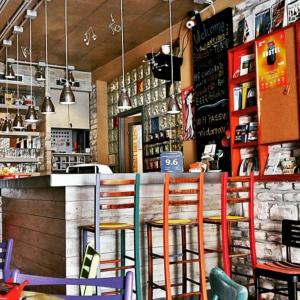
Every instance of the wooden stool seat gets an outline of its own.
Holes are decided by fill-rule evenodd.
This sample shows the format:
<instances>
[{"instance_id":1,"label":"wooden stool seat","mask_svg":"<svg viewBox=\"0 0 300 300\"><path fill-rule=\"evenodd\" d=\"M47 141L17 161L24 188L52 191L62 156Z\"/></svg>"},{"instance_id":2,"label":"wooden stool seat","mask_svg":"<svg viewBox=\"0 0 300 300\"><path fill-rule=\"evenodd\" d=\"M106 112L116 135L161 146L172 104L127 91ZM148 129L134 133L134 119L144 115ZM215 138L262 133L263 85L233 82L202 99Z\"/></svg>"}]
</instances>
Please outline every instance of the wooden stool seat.
<instances>
[{"instance_id":1,"label":"wooden stool seat","mask_svg":"<svg viewBox=\"0 0 300 300\"><path fill-rule=\"evenodd\" d=\"M169 226L176 226L191 225L195 225L198 223L195 221L193 221L189 219L168 219L168 222ZM151 222L150 223L163 226L163 219L158 219L160 220L154 220Z\"/></svg>"},{"instance_id":2,"label":"wooden stool seat","mask_svg":"<svg viewBox=\"0 0 300 300\"><path fill-rule=\"evenodd\" d=\"M231 216L229 214L226 218L228 222L248 222L249 220L249 218L248 217L236 216ZM204 222L207 223L221 223L221 216L213 216L205 218L204 217Z\"/></svg>"}]
</instances>

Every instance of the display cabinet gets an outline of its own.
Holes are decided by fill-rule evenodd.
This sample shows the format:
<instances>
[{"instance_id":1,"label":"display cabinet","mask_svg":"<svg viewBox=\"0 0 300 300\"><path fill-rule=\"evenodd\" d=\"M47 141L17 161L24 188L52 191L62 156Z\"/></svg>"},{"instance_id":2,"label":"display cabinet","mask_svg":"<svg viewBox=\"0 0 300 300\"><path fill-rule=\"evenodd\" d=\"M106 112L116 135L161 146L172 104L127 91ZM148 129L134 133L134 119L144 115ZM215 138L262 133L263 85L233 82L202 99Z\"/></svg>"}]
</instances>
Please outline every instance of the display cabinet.
<instances>
[{"instance_id":1,"label":"display cabinet","mask_svg":"<svg viewBox=\"0 0 300 300\"><path fill-rule=\"evenodd\" d=\"M52 172L55 173L65 173L68 167L71 166L88 163L90 162L90 154L88 153L52 153Z\"/></svg>"}]
</instances>

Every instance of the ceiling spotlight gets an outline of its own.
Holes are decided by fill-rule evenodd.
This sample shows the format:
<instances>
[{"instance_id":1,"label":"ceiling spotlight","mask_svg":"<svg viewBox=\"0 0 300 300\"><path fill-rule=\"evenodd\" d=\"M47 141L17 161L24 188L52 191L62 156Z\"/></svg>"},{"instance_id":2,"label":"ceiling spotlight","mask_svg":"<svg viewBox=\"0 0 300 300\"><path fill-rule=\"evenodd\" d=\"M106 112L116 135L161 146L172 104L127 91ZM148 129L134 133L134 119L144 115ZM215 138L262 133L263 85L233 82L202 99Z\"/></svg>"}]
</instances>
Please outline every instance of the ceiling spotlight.
<instances>
[{"instance_id":1,"label":"ceiling spotlight","mask_svg":"<svg viewBox=\"0 0 300 300\"><path fill-rule=\"evenodd\" d=\"M200 16L200 12L196 10L195 10L188 12L187 15L189 18L189 19L186 23L186 27L191 30L198 22L199 18L201 20Z\"/></svg>"}]
</instances>

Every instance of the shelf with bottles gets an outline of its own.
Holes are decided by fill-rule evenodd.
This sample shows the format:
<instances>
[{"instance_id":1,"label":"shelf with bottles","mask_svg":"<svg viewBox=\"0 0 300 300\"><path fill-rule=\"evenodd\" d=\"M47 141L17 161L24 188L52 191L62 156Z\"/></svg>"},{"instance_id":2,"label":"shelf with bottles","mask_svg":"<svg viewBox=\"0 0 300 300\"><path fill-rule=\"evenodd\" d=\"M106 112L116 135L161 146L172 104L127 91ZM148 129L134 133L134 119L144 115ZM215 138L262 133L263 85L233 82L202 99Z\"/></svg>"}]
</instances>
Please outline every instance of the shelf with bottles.
<instances>
[{"instance_id":1,"label":"shelf with bottles","mask_svg":"<svg viewBox=\"0 0 300 300\"><path fill-rule=\"evenodd\" d=\"M52 171L64 171L66 170L68 166L73 166L73 165L89 163L91 158L89 153L52 153Z\"/></svg>"}]
</instances>

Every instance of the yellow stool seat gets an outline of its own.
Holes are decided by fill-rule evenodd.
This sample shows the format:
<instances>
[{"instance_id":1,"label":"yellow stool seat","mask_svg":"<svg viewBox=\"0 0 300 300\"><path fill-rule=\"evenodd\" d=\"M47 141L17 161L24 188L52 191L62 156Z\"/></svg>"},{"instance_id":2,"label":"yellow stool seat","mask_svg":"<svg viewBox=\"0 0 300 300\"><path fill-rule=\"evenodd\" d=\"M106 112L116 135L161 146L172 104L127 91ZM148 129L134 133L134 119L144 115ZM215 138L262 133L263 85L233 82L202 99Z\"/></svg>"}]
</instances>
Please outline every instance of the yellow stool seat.
<instances>
[{"instance_id":1,"label":"yellow stool seat","mask_svg":"<svg viewBox=\"0 0 300 300\"><path fill-rule=\"evenodd\" d=\"M101 223L99 227L101 228L99 229L122 229L133 228L133 225L132 224L124 223Z\"/></svg>"},{"instance_id":2,"label":"yellow stool seat","mask_svg":"<svg viewBox=\"0 0 300 300\"><path fill-rule=\"evenodd\" d=\"M191 223L193 222L189 219L169 219L168 222L168 224L173 225L178 225ZM161 219L159 220L152 221L154 222L152 223L159 224L163 224L163 220Z\"/></svg>"},{"instance_id":3,"label":"yellow stool seat","mask_svg":"<svg viewBox=\"0 0 300 300\"><path fill-rule=\"evenodd\" d=\"M227 218L227 220L237 220L244 219L244 217L240 216L234 216L228 215ZM208 217L208 219L215 220L221 220L221 216L210 216L212 217Z\"/></svg>"}]
</instances>

